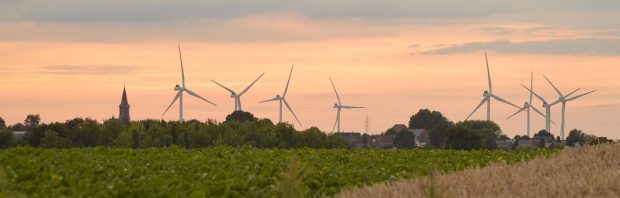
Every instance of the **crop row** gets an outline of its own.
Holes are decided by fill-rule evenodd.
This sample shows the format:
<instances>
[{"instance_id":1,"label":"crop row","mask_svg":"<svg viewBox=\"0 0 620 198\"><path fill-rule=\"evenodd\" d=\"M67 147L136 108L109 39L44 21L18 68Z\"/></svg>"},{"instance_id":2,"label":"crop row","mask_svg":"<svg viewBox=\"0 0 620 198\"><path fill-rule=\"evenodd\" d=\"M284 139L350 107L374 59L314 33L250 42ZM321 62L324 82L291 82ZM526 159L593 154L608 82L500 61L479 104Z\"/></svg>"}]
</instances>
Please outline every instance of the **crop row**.
<instances>
[{"instance_id":1,"label":"crop row","mask_svg":"<svg viewBox=\"0 0 620 198\"><path fill-rule=\"evenodd\" d=\"M334 194L348 188L424 175L434 169L446 172L458 171L469 167L484 166L494 162L513 163L557 152L553 150L505 151L486 151L426 150L422 149L410 150L327 149L269 149L218 147L202 149L160 148L136 149L107 148L55 149L45 149L25 147L0 150L0 190L17 195L21 194L31 197L56 197L60 196L79 197L85 196L106 197L177 197L207 196L248 197L269 197L280 196L292 189L310 196Z\"/></svg>"}]
</instances>

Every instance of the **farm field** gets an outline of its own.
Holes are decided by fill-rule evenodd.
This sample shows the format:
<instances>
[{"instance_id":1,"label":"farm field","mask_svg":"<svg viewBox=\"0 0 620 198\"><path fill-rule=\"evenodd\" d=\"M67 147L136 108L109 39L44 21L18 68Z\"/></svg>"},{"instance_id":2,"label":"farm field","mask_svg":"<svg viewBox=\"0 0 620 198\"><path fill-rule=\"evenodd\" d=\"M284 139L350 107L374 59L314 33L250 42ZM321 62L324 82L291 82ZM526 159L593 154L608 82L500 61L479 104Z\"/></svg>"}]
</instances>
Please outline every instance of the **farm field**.
<instances>
[{"instance_id":1,"label":"farm field","mask_svg":"<svg viewBox=\"0 0 620 198\"><path fill-rule=\"evenodd\" d=\"M146 195L150 197L171 197L238 196L265 197L287 195L299 193L307 196L326 195L335 195L343 190L381 182L412 178L425 175L431 170L440 170L444 172L460 171L471 167L486 166L494 162L511 164L543 155L547 156L557 152L557 150L503 151L485 151L425 150L421 149L411 150L325 149L293 149L287 150L269 149L218 147L202 149L162 148L133 149L111 148L45 149L25 147L0 150L0 188L5 196L52 197L64 196L75 197L87 196L140 197Z\"/></svg>"},{"instance_id":2,"label":"farm field","mask_svg":"<svg viewBox=\"0 0 620 198\"><path fill-rule=\"evenodd\" d=\"M504 164L496 164L481 168L474 168L459 172L441 175L437 174L389 183L383 183L346 191L340 194L339 197L616 197L620 196L620 144L616 143L578 148L568 148L563 150L558 154L550 158L538 158L522 163L510 165Z\"/></svg>"}]
</instances>

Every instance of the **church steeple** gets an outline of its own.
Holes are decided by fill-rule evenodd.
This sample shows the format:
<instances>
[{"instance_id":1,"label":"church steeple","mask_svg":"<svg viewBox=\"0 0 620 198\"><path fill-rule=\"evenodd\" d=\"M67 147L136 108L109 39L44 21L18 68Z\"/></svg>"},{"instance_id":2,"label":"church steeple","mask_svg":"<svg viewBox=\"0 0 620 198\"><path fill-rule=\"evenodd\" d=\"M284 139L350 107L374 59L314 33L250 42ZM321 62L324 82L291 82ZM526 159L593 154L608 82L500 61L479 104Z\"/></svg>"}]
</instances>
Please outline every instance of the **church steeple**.
<instances>
[{"instance_id":1,"label":"church steeple","mask_svg":"<svg viewBox=\"0 0 620 198\"><path fill-rule=\"evenodd\" d=\"M125 87L124 86L123 91L121 103L119 106L119 118L122 122L127 123L129 123L130 119L129 110L129 105L128 101Z\"/></svg>"}]
</instances>

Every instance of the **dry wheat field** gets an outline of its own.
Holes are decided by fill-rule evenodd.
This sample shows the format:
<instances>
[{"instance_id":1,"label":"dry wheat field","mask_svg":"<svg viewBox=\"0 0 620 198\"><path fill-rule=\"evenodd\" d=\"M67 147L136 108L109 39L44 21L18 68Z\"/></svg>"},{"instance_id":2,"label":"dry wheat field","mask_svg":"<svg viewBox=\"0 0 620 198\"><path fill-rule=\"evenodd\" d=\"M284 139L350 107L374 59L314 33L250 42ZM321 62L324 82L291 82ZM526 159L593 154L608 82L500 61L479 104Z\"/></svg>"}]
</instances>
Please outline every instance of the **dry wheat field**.
<instances>
[{"instance_id":1,"label":"dry wheat field","mask_svg":"<svg viewBox=\"0 0 620 198\"><path fill-rule=\"evenodd\" d=\"M339 197L620 197L620 144L616 143L578 148L569 148L552 157L541 157L514 165L496 164L481 168L472 169L450 174L431 174L427 176L411 180L405 180L389 183L384 183L347 191L340 194Z\"/></svg>"}]
</instances>

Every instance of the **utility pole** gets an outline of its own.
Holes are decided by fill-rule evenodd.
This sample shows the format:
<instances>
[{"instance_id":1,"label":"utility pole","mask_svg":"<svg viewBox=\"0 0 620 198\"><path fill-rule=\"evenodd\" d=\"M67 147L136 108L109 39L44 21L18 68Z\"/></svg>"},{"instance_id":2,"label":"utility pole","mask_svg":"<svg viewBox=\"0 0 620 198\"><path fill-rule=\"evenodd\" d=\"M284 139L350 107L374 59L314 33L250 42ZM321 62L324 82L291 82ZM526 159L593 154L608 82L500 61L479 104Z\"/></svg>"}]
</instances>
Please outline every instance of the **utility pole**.
<instances>
[{"instance_id":1,"label":"utility pole","mask_svg":"<svg viewBox=\"0 0 620 198\"><path fill-rule=\"evenodd\" d=\"M365 133L368 134L369 127L369 123L370 124L368 115L366 115L365 124Z\"/></svg>"}]
</instances>

